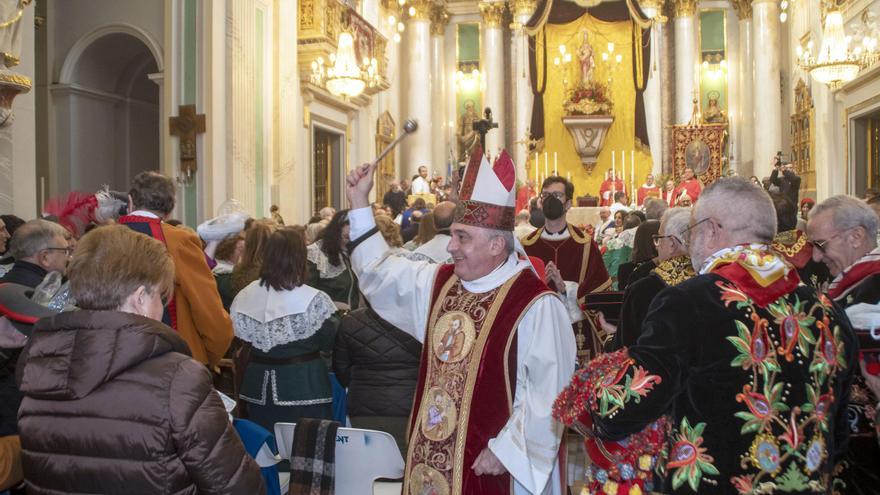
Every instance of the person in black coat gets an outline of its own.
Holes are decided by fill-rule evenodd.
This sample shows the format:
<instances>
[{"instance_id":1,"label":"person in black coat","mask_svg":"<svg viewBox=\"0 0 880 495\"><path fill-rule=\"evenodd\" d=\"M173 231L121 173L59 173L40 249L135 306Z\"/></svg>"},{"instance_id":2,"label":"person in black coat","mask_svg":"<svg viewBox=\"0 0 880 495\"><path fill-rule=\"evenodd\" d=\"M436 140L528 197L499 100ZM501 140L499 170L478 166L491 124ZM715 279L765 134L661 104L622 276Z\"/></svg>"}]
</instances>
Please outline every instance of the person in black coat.
<instances>
[{"instance_id":1,"label":"person in black coat","mask_svg":"<svg viewBox=\"0 0 880 495\"><path fill-rule=\"evenodd\" d=\"M687 228L690 216L690 208L668 208L662 218L658 233L651 238L657 251L656 263L649 261L654 267L643 277L630 283L624 293L619 323L613 338L608 345L609 350L615 350L633 345L641 334L641 328L653 299L664 289L695 276L683 238L683 231Z\"/></svg>"},{"instance_id":2,"label":"person in black coat","mask_svg":"<svg viewBox=\"0 0 880 495\"><path fill-rule=\"evenodd\" d=\"M792 164L788 163L782 164L781 157L777 156L770 178L770 184L777 186L782 194L788 198L794 205L798 204L801 179L795 172Z\"/></svg>"},{"instance_id":3,"label":"person in black coat","mask_svg":"<svg viewBox=\"0 0 880 495\"><path fill-rule=\"evenodd\" d=\"M385 431L393 435L402 453L406 453L407 440L406 435L407 425L417 381L422 345L414 338L386 321L370 308L360 308L350 313L343 318L338 329L333 357L333 368L340 383L348 389L348 413L353 427Z\"/></svg>"},{"instance_id":4,"label":"person in black coat","mask_svg":"<svg viewBox=\"0 0 880 495\"><path fill-rule=\"evenodd\" d=\"M406 195L405 191L402 190L399 181L395 181L391 183L391 189L384 194L383 199L383 204L390 206L392 210L392 218L395 218L405 210L407 206Z\"/></svg>"},{"instance_id":5,"label":"person in black coat","mask_svg":"<svg viewBox=\"0 0 880 495\"><path fill-rule=\"evenodd\" d=\"M36 219L25 223L15 233L10 241L9 252L16 261L10 271L6 273L0 282L20 284L32 288L36 288L50 271L56 271L63 275L66 269L71 250L66 239L67 231L58 224L40 219Z\"/></svg>"},{"instance_id":6,"label":"person in black coat","mask_svg":"<svg viewBox=\"0 0 880 495\"><path fill-rule=\"evenodd\" d=\"M625 290L628 285L649 274L656 265L654 260L657 256L657 250L654 241L654 235L658 233L660 224L660 220L648 220L640 224L635 233L633 250L631 257L631 261L621 264L618 270L618 286L621 291ZM638 274L634 279L633 276L638 269Z\"/></svg>"}]
</instances>

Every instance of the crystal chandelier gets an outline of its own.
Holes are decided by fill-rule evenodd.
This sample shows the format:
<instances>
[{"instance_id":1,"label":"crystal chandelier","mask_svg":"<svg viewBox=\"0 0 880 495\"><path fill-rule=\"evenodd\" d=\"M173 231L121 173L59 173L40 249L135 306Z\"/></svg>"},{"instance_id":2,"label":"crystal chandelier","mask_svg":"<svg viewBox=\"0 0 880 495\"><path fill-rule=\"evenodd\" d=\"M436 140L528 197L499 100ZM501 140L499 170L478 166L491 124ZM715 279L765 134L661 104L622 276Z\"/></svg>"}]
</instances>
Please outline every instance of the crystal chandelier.
<instances>
[{"instance_id":1,"label":"crystal chandelier","mask_svg":"<svg viewBox=\"0 0 880 495\"><path fill-rule=\"evenodd\" d=\"M380 79L376 58L364 58L362 64L358 64L355 53L353 36L348 32L343 31L339 34L336 53L330 55L330 65L325 67L323 58L319 58L311 63L312 72L310 76L310 81L317 86L323 86L334 95L346 98L353 98L358 96L368 87L378 86Z\"/></svg>"},{"instance_id":2,"label":"crystal chandelier","mask_svg":"<svg viewBox=\"0 0 880 495\"><path fill-rule=\"evenodd\" d=\"M849 50L849 38L845 35L842 15L839 10L833 10L827 13L824 26L822 41L818 57L814 57L811 53L809 44L805 51L798 46L798 56L801 61L801 68L810 73L815 80L831 87L836 88L856 77L861 69L861 62L856 54Z\"/></svg>"}]
</instances>

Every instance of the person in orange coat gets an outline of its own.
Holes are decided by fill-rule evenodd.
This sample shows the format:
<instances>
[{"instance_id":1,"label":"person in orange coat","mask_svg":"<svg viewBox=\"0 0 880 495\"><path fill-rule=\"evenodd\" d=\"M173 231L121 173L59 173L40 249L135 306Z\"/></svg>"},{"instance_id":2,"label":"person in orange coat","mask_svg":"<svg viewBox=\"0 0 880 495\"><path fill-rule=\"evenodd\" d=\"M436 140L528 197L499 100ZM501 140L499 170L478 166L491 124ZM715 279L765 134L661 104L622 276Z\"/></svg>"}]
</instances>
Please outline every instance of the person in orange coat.
<instances>
[{"instance_id":1,"label":"person in orange coat","mask_svg":"<svg viewBox=\"0 0 880 495\"><path fill-rule=\"evenodd\" d=\"M193 358L213 369L226 352L232 340L233 332L231 320L223 305L200 241L196 234L186 229L170 225L164 222L174 208L175 202L175 186L171 179L157 172L142 172L133 179L129 193L130 209L131 213L120 218L119 223L126 225L134 230L159 240L165 244L174 263L175 275L175 288L173 296L167 303L163 317L163 322L175 329L189 346Z\"/></svg>"}]
</instances>

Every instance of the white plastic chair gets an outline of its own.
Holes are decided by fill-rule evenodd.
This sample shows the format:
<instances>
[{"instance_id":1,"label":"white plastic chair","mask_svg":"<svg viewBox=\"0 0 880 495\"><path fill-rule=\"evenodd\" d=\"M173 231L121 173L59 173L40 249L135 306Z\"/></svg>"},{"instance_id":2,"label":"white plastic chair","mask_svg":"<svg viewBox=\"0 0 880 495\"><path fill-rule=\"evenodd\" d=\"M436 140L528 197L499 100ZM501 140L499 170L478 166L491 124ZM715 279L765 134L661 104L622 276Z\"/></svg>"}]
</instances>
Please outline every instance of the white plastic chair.
<instances>
[{"instance_id":1,"label":"white plastic chair","mask_svg":"<svg viewBox=\"0 0 880 495\"><path fill-rule=\"evenodd\" d=\"M402 478L404 473L404 461L393 436L386 432L352 428L338 428L335 455L335 492L339 495L372 495L375 480L379 478L388 478L395 479ZM275 437L280 457L284 459L290 459L296 423L276 423L274 427ZM285 476L282 484L287 486L290 477ZM286 486L282 486L282 494L287 492Z\"/></svg>"}]
</instances>

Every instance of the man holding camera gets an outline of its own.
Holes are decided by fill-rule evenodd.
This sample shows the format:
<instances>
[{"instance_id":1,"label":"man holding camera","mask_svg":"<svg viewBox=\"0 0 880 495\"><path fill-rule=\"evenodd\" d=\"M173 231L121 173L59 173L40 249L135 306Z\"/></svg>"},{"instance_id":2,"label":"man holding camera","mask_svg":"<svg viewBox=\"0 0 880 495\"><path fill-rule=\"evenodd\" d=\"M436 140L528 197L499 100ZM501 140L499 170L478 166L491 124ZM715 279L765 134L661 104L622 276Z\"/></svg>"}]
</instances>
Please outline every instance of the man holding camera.
<instances>
[{"instance_id":1,"label":"man holding camera","mask_svg":"<svg viewBox=\"0 0 880 495\"><path fill-rule=\"evenodd\" d=\"M778 152L774 159L774 167L770 179L770 183L778 187L781 193L789 199L793 204L797 205L799 198L799 190L801 182L801 178L796 174L792 163L783 163L782 152Z\"/></svg>"}]
</instances>

